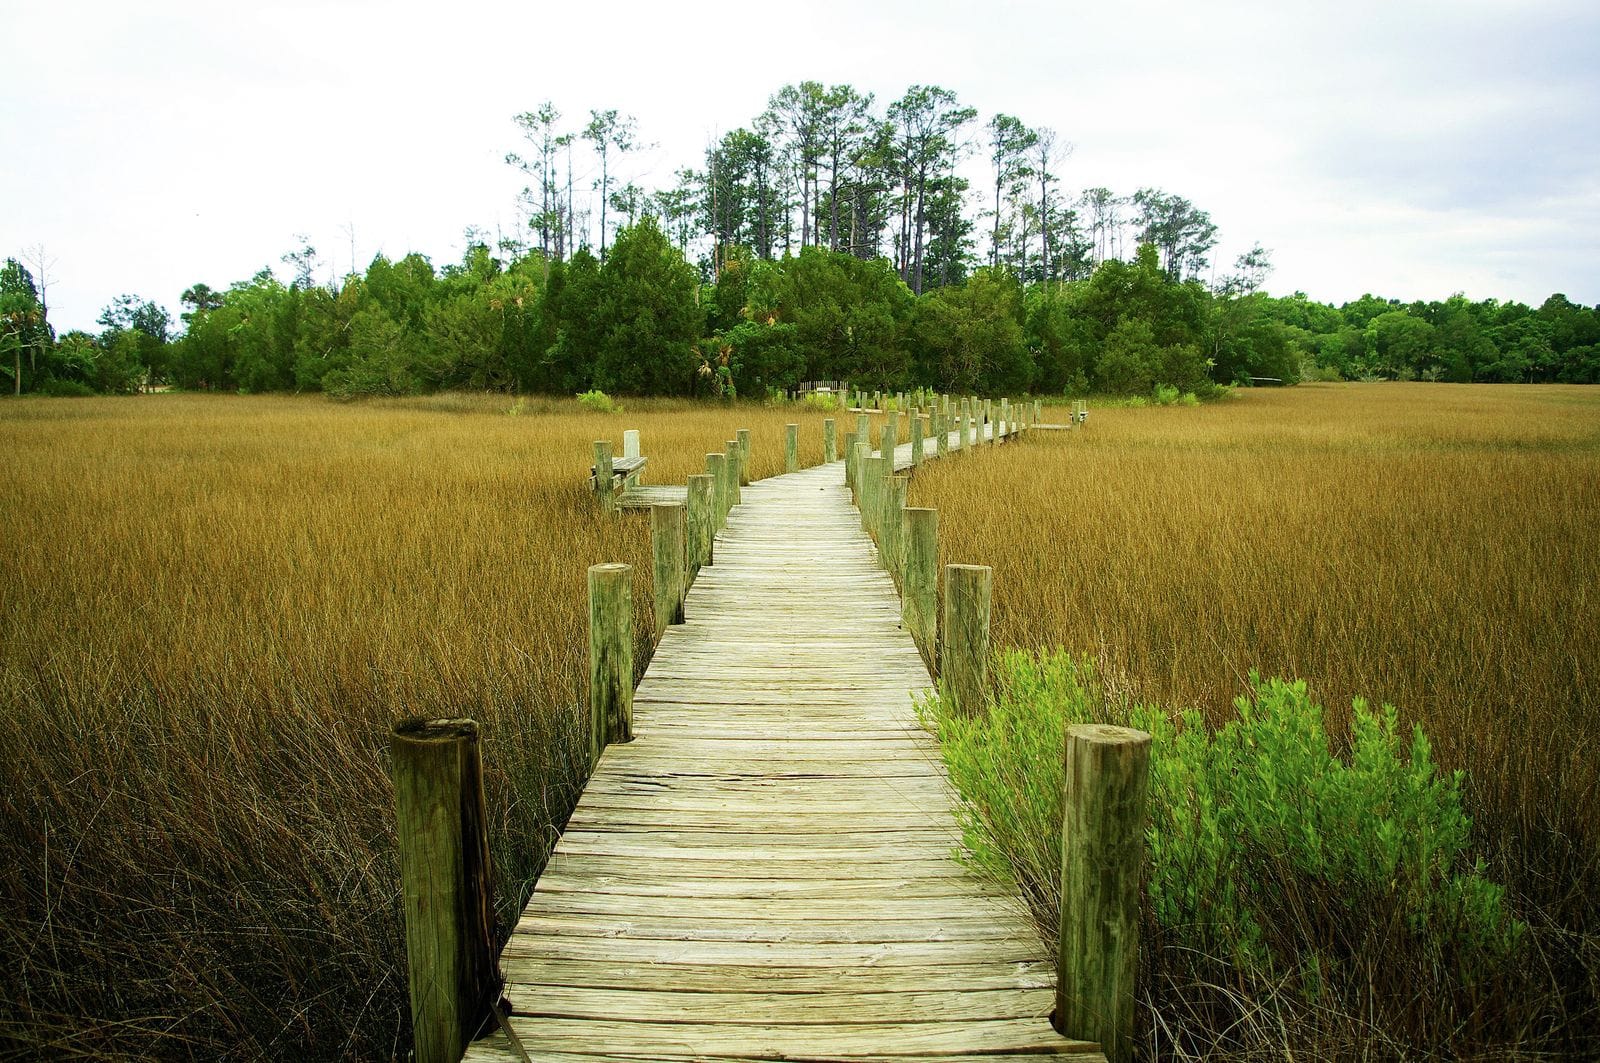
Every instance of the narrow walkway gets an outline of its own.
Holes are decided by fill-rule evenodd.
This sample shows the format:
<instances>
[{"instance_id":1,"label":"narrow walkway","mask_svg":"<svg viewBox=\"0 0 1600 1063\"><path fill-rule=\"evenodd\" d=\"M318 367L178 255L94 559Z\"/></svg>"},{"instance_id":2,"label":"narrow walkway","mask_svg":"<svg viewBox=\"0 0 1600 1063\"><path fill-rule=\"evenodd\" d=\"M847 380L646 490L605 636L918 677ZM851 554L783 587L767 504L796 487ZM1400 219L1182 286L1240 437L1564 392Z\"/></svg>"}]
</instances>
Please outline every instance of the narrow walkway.
<instances>
[{"instance_id":1,"label":"narrow walkway","mask_svg":"<svg viewBox=\"0 0 1600 1063\"><path fill-rule=\"evenodd\" d=\"M1001 1058L1062 1054L1101 1060L1095 1046L1063 1039L1050 1028L1053 973L1020 904L966 871L952 856L960 840L936 743L916 724L912 697L931 683L913 640L900 628L898 602L834 463L751 484L686 601L687 623L667 631L635 696L635 741L607 748L503 956L515 1031L534 1060ZM469 1050L468 1060L519 1059L501 1033Z\"/></svg>"}]
</instances>

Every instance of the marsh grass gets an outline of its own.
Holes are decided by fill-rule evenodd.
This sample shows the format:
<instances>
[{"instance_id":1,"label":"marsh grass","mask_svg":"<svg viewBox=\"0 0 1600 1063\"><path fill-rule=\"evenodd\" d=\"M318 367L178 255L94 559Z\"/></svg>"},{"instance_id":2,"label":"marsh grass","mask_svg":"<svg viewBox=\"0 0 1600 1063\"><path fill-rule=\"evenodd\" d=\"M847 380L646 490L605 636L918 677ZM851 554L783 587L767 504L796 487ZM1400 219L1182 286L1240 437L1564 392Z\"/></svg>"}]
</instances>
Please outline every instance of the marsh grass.
<instances>
[{"instance_id":1,"label":"marsh grass","mask_svg":"<svg viewBox=\"0 0 1600 1063\"><path fill-rule=\"evenodd\" d=\"M96 1058L393 1058L407 1049L408 1021L386 743L391 722L406 716L473 716L482 724L501 930L518 912L579 791L586 664L585 567L604 560L633 563L639 669L651 645L648 521L602 516L584 486L593 440L641 429L651 483L680 483L742 426L752 429L755 476L781 471L784 423L802 422L805 464L821 460L821 415L799 409L630 401L624 414L584 413L573 400L521 400L484 394L336 405L319 398L164 396L76 401L22 400L0 406L0 521L6 558L0 589L0 951L0 1055Z\"/></svg>"},{"instance_id":2,"label":"marsh grass","mask_svg":"<svg viewBox=\"0 0 1600 1063\"><path fill-rule=\"evenodd\" d=\"M995 567L994 637L999 646L1089 653L1112 700L1199 709L1216 725L1227 720L1252 671L1303 680L1328 713L1336 747L1347 743L1352 698L1399 706L1402 727L1424 724L1442 768L1463 770L1474 845L1530 930L1524 965L1501 1010L1477 1011L1455 1037L1454 1052L1592 1053L1600 996L1600 844L1600 757L1594 741L1600 703L1600 395L1589 388L1328 384L1246 392L1200 408L1101 409L1079 433L1037 433L1019 445L931 465L913 478L910 503L940 510L941 562L985 563ZM1293 994L1249 996L1207 966L1170 962L1157 940L1145 1029L1151 1045L1235 1044L1237 1051L1390 1054L1431 1050L1425 1031L1452 1029L1451 1001L1405 985L1374 985L1409 1002L1410 1027L1373 1029L1369 1014L1307 1006ZM1289 933L1316 933L1285 911ZM1248 1043L1231 1035L1254 1028Z\"/></svg>"}]
</instances>

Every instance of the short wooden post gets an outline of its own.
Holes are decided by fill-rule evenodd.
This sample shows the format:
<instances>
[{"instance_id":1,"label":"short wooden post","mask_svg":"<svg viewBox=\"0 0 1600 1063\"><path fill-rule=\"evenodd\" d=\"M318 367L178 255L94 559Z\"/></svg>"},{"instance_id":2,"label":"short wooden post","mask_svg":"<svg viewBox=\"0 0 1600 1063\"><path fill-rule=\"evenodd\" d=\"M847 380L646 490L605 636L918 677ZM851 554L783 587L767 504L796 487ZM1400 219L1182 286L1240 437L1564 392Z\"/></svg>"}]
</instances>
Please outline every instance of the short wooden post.
<instances>
[{"instance_id":1,"label":"short wooden post","mask_svg":"<svg viewBox=\"0 0 1600 1063\"><path fill-rule=\"evenodd\" d=\"M390 744L412 1020L414 1059L421 1063L456 1063L498 1002L503 983L495 955L492 885L478 727L469 719L408 720L393 727Z\"/></svg>"},{"instance_id":2,"label":"short wooden post","mask_svg":"<svg viewBox=\"0 0 1600 1063\"><path fill-rule=\"evenodd\" d=\"M636 458L642 455L639 430L625 430L623 434L623 457L628 458Z\"/></svg>"},{"instance_id":3,"label":"short wooden post","mask_svg":"<svg viewBox=\"0 0 1600 1063\"><path fill-rule=\"evenodd\" d=\"M859 442L870 442L870 420L869 415L863 413L857 415L856 430L857 437Z\"/></svg>"},{"instance_id":4,"label":"short wooden post","mask_svg":"<svg viewBox=\"0 0 1600 1063\"><path fill-rule=\"evenodd\" d=\"M824 464L830 464L838 460L836 433L836 423L834 418L825 418L823 424Z\"/></svg>"},{"instance_id":5,"label":"short wooden post","mask_svg":"<svg viewBox=\"0 0 1600 1063\"><path fill-rule=\"evenodd\" d=\"M903 512L905 505L908 477L892 474L886 481L880 524L880 551L883 565L897 589L901 583Z\"/></svg>"},{"instance_id":6,"label":"short wooden post","mask_svg":"<svg viewBox=\"0 0 1600 1063\"><path fill-rule=\"evenodd\" d=\"M589 677L591 770L608 743L630 741L633 704L633 633L632 567L622 563L606 563L589 566L588 573L590 668Z\"/></svg>"},{"instance_id":7,"label":"short wooden post","mask_svg":"<svg viewBox=\"0 0 1600 1063\"><path fill-rule=\"evenodd\" d=\"M694 474L687 477L687 553L689 564L688 580L691 584L701 568L712 564L715 532L715 491L713 477L708 474Z\"/></svg>"},{"instance_id":8,"label":"short wooden post","mask_svg":"<svg viewBox=\"0 0 1600 1063\"><path fill-rule=\"evenodd\" d=\"M729 509L742 503L741 479L742 453L738 440L729 440L725 442L726 466L726 474L728 478L728 498L727 502Z\"/></svg>"},{"instance_id":9,"label":"short wooden post","mask_svg":"<svg viewBox=\"0 0 1600 1063\"><path fill-rule=\"evenodd\" d=\"M597 498L605 510L610 511L615 510L615 501L613 489L613 478L614 472L612 444L610 440L598 440L593 442L594 462L594 487Z\"/></svg>"},{"instance_id":10,"label":"short wooden post","mask_svg":"<svg viewBox=\"0 0 1600 1063\"><path fill-rule=\"evenodd\" d=\"M936 653L937 563L937 509L907 506L903 511L903 524L900 544L902 560L901 568L902 610L903 625L916 641L926 660L933 662Z\"/></svg>"},{"instance_id":11,"label":"short wooden post","mask_svg":"<svg viewBox=\"0 0 1600 1063\"><path fill-rule=\"evenodd\" d=\"M920 412L913 412L910 417L909 424L911 451L911 461L913 467L920 466L924 458L924 443L925 433Z\"/></svg>"},{"instance_id":12,"label":"short wooden post","mask_svg":"<svg viewBox=\"0 0 1600 1063\"><path fill-rule=\"evenodd\" d=\"M989 566L951 564L945 567L945 601L939 661L941 690L954 701L955 710L965 715L974 716L983 713L987 678L992 570Z\"/></svg>"},{"instance_id":13,"label":"short wooden post","mask_svg":"<svg viewBox=\"0 0 1600 1063\"><path fill-rule=\"evenodd\" d=\"M750 429L739 429L736 433L740 450L740 463L739 468L741 485L747 486L751 483L750 474Z\"/></svg>"},{"instance_id":14,"label":"short wooden post","mask_svg":"<svg viewBox=\"0 0 1600 1063\"><path fill-rule=\"evenodd\" d=\"M706 457L707 472L713 477L714 507L714 516L713 535L720 531L725 521L729 507L727 481L727 456L722 453L708 453Z\"/></svg>"},{"instance_id":15,"label":"short wooden post","mask_svg":"<svg viewBox=\"0 0 1600 1063\"><path fill-rule=\"evenodd\" d=\"M1150 734L1105 724L1069 725L1066 737L1058 982L1054 1020L1057 1029L1069 1038L1098 1042L1109 1061L1124 1063L1133 1059L1134 993L1138 954L1140 890L1144 858Z\"/></svg>"},{"instance_id":16,"label":"short wooden post","mask_svg":"<svg viewBox=\"0 0 1600 1063\"><path fill-rule=\"evenodd\" d=\"M683 603L687 585L686 572L686 508L684 503L666 502L651 505L651 520L653 571L653 595L657 640L669 625L684 623Z\"/></svg>"},{"instance_id":17,"label":"short wooden post","mask_svg":"<svg viewBox=\"0 0 1600 1063\"><path fill-rule=\"evenodd\" d=\"M798 444L799 424L791 423L785 425L785 473L795 473L799 471L799 457Z\"/></svg>"},{"instance_id":18,"label":"short wooden post","mask_svg":"<svg viewBox=\"0 0 1600 1063\"><path fill-rule=\"evenodd\" d=\"M898 444L899 414L897 410L887 414L885 424L880 439L880 450L883 456L893 459L894 452Z\"/></svg>"}]
</instances>

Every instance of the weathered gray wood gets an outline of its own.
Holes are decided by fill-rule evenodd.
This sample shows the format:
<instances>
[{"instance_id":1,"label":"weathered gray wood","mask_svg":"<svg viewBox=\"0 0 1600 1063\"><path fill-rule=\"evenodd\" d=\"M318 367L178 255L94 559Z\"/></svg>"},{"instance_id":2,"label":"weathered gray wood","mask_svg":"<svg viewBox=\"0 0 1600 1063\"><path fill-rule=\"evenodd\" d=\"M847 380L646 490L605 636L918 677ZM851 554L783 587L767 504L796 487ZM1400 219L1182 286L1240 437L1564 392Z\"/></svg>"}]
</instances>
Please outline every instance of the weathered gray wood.
<instances>
[{"instance_id":1,"label":"weathered gray wood","mask_svg":"<svg viewBox=\"0 0 1600 1063\"><path fill-rule=\"evenodd\" d=\"M1056 1026L1067 1036L1100 1042L1109 1060L1125 1063L1133 1058L1134 994L1138 955L1139 903L1143 863L1150 736L1142 731L1104 725L1070 725L1066 736L1059 971L1056 1002Z\"/></svg>"},{"instance_id":2,"label":"weathered gray wood","mask_svg":"<svg viewBox=\"0 0 1600 1063\"><path fill-rule=\"evenodd\" d=\"M715 502L714 479L710 474L692 474L687 479L687 541L686 548L690 566L689 581L691 585L698 577L701 569L712 564L715 532Z\"/></svg>"},{"instance_id":3,"label":"weathered gray wood","mask_svg":"<svg viewBox=\"0 0 1600 1063\"><path fill-rule=\"evenodd\" d=\"M909 418L909 424L911 451L911 463L914 467L921 465L924 459L924 447L925 427L919 411L913 411Z\"/></svg>"},{"instance_id":4,"label":"weathered gray wood","mask_svg":"<svg viewBox=\"0 0 1600 1063\"><path fill-rule=\"evenodd\" d=\"M941 690L952 699L956 711L969 715L982 713L987 685L987 673L992 569L988 566L953 564L945 566L945 604L939 658Z\"/></svg>"},{"instance_id":5,"label":"weathered gray wood","mask_svg":"<svg viewBox=\"0 0 1600 1063\"><path fill-rule=\"evenodd\" d=\"M708 453L706 457L707 473L712 477L714 498L713 510L714 514L713 537L719 532L725 523L730 505L727 472L727 456L723 453Z\"/></svg>"},{"instance_id":6,"label":"weathered gray wood","mask_svg":"<svg viewBox=\"0 0 1600 1063\"><path fill-rule=\"evenodd\" d=\"M785 473L794 473L799 471L799 448L798 443L799 425L795 423L790 423L785 425Z\"/></svg>"},{"instance_id":7,"label":"weathered gray wood","mask_svg":"<svg viewBox=\"0 0 1600 1063\"><path fill-rule=\"evenodd\" d=\"M836 437L836 424L834 418L824 418L823 426L824 463L832 463L838 460Z\"/></svg>"},{"instance_id":8,"label":"weathered gray wood","mask_svg":"<svg viewBox=\"0 0 1600 1063\"><path fill-rule=\"evenodd\" d=\"M865 513L868 533L882 546L884 514L887 508L888 482L892 474L892 456L877 455L867 459L865 466L865 495L867 502Z\"/></svg>"},{"instance_id":9,"label":"weathered gray wood","mask_svg":"<svg viewBox=\"0 0 1600 1063\"><path fill-rule=\"evenodd\" d=\"M750 472L751 444L751 433L749 429L740 428L736 433L740 451L740 480L741 486L748 486L751 482Z\"/></svg>"},{"instance_id":10,"label":"weathered gray wood","mask_svg":"<svg viewBox=\"0 0 1600 1063\"><path fill-rule=\"evenodd\" d=\"M687 590L686 507L675 502L654 505L651 510L654 614L658 641L669 626L684 623L684 598Z\"/></svg>"},{"instance_id":11,"label":"weathered gray wood","mask_svg":"<svg viewBox=\"0 0 1600 1063\"><path fill-rule=\"evenodd\" d=\"M588 568L589 642L590 761L593 766L609 743L631 741L634 691L633 674L633 623L632 566L620 563L603 563Z\"/></svg>"},{"instance_id":12,"label":"weathered gray wood","mask_svg":"<svg viewBox=\"0 0 1600 1063\"><path fill-rule=\"evenodd\" d=\"M609 439L594 441L593 445L594 459L594 489L597 498L603 508L609 511L615 509L615 499L613 479L613 461L612 444Z\"/></svg>"},{"instance_id":13,"label":"weathered gray wood","mask_svg":"<svg viewBox=\"0 0 1600 1063\"><path fill-rule=\"evenodd\" d=\"M391 750L415 1057L421 1063L455 1063L498 999L502 981L495 955L492 884L477 724L470 720L410 720L393 728Z\"/></svg>"},{"instance_id":14,"label":"weathered gray wood","mask_svg":"<svg viewBox=\"0 0 1600 1063\"><path fill-rule=\"evenodd\" d=\"M858 442L866 442L870 444L870 422L869 415L863 413L857 415L856 428L856 433Z\"/></svg>"},{"instance_id":15,"label":"weathered gray wood","mask_svg":"<svg viewBox=\"0 0 1600 1063\"><path fill-rule=\"evenodd\" d=\"M727 504L729 508L742 504L741 470L742 464L742 451L737 439L724 442L726 459L725 471L728 478L728 491Z\"/></svg>"},{"instance_id":16,"label":"weathered gray wood","mask_svg":"<svg viewBox=\"0 0 1600 1063\"><path fill-rule=\"evenodd\" d=\"M899 443L899 415L898 411L891 411L886 416L885 423L880 434L880 453L884 455L891 455Z\"/></svg>"},{"instance_id":17,"label":"weathered gray wood","mask_svg":"<svg viewBox=\"0 0 1600 1063\"><path fill-rule=\"evenodd\" d=\"M890 476L885 482L885 493L882 500L883 510L880 516L880 542L883 565L898 587L901 581L903 516L908 480L905 476Z\"/></svg>"},{"instance_id":18,"label":"weathered gray wood","mask_svg":"<svg viewBox=\"0 0 1600 1063\"><path fill-rule=\"evenodd\" d=\"M948 416L943 409L936 408L933 418L934 426L933 432L936 442L936 455L942 459L948 455L950 447Z\"/></svg>"},{"instance_id":19,"label":"weathered gray wood","mask_svg":"<svg viewBox=\"0 0 1600 1063\"><path fill-rule=\"evenodd\" d=\"M854 502L856 487L856 444L857 438L854 432L846 433L844 450L845 462L845 482L851 492Z\"/></svg>"},{"instance_id":20,"label":"weathered gray wood","mask_svg":"<svg viewBox=\"0 0 1600 1063\"><path fill-rule=\"evenodd\" d=\"M637 458L642 456L640 437L639 431L635 429L624 430L623 437L623 458Z\"/></svg>"},{"instance_id":21,"label":"weathered gray wood","mask_svg":"<svg viewBox=\"0 0 1600 1063\"><path fill-rule=\"evenodd\" d=\"M902 620L907 631L912 635L927 661L933 664L936 655L937 621L937 511L931 508L909 507L903 510L902 551Z\"/></svg>"}]
</instances>

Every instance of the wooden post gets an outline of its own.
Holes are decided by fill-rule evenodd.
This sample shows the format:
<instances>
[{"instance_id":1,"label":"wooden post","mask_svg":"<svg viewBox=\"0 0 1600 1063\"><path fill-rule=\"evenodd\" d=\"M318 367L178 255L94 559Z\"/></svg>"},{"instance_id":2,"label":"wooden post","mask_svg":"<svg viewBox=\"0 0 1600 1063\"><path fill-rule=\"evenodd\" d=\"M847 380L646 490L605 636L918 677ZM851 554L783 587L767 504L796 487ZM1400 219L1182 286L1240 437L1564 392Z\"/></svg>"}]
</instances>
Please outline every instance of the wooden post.
<instances>
[{"instance_id":1,"label":"wooden post","mask_svg":"<svg viewBox=\"0 0 1600 1063\"><path fill-rule=\"evenodd\" d=\"M729 508L726 470L728 458L723 453L708 453L706 457L707 472L713 477L714 512L713 536L721 529L724 523Z\"/></svg>"},{"instance_id":2,"label":"wooden post","mask_svg":"<svg viewBox=\"0 0 1600 1063\"><path fill-rule=\"evenodd\" d=\"M741 485L749 486L750 482L750 429L739 429L736 434L740 450L740 463L739 468Z\"/></svg>"},{"instance_id":3,"label":"wooden post","mask_svg":"<svg viewBox=\"0 0 1600 1063\"><path fill-rule=\"evenodd\" d=\"M700 569L711 564L713 560L713 543L715 535L715 490L712 476L708 474L694 474L687 477L687 553L689 564L689 584L694 579Z\"/></svg>"},{"instance_id":4,"label":"wooden post","mask_svg":"<svg viewBox=\"0 0 1600 1063\"><path fill-rule=\"evenodd\" d=\"M882 455L893 460L894 453L899 441L898 437L899 417L898 411L887 413L885 424L880 439L880 450Z\"/></svg>"},{"instance_id":5,"label":"wooden post","mask_svg":"<svg viewBox=\"0 0 1600 1063\"><path fill-rule=\"evenodd\" d=\"M612 482L614 469L612 444L610 440L598 440L593 442L594 462L594 487L597 497L605 511L612 511L616 508Z\"/></svg>"},{"instance_id":6,"label":"wooden post","mask_svg":"<svg viewBox=\"0 0 1600 1063\"><path fill-rule=\"evenodd\" d=\"M886 482L880 524L880 551L883 564L897 589L901 583L903 514L908 478L900 475L890 475Z\"/></svg>"},{"instance_id":7,"label":"wooden post","mask_svg":"<svg viewBox=\"0 0 1600 1063\"><path fill-rule=\"evenodd\" d=\"M785 473L794 473L799 471L798 437L799 425L794 423L786 424L785 441Z\"/></svg>"},{"instance_id":8,"label":"wooden post","mask_svg":"<svg viewBox=\"0 0 1600 1063\"><path fill-rule=\"evenodd\" d=\"M625 430L623 434L624 458L636 458L642 455L640 439L640 434L638 430Z\"/></svg>"},{"instance_id":9,"label":"wooden post","mask_svg":"<svg viewBox=\"0 0 1600 1063\"><path fill-rule=\"evenodd\" d=\"M855 478L852 485L857 505L861 515L861 525L864 531L868 529L867 464L871 456L870 443L858 438L856 443Z\"/></svg>"},{"instance_id":10,"label":"wooden post","mask_svg":"<svg viewBox=\"0 0 1600 1063\"><path fill-rule=\"evenodd\" d=\"M590 566L588 570L589 638L590 763L592 768L608 743L631 741L633 698L633 633L632 567L618 562Z\"/></svg>"},{"instance_id":11,"label":"wooden post","mask_svg":"<svg viewBox=\"0 0 1600 1063\"><path fill-rule=\"evenodd\" d=\"M903 626L913 636L927 661L933 662L936 653L937 561L937 509L907 506L903 511L903 524L900 544L902 557L901 576Z\"/></svg>"},{"instance_id":12,"label":"wooden post","mask_svg":"<svg viewBox=\"0 0 1600 1063\"><path fill-rule=\"evenodd\" d=\"M824 418L823 427L824 463L830 464L838 460L836 436L836 423L834 418Z\"/></svg>"},{"instance_id":13,"label":"wooden post","mask_svg":"<svg viewBox=\"0 0 1600 1063\"><path fill-rule=\"evenodd\" d=\"M728 505L729 509L742 503L742 494L740 486L741 478L740 470L742 463L741 457L742 451L737 440L725 441L726 467L726 474L728 478Z\"/></svg>"},{"instance_id":14,"label":"wooden post","mask_svg":"<svg viewBox=\"0 0 1600 1063\"><path fill-rule=\"evenodd\" d=\"M653 571L653 593L657 640L663 635L667 626L684 623L683 603L687 585L686 572L686 516L684 503L667 502L651 505L651 520Z\"/></svg>"},{"instance_id":15,"label":"wooden post","mask_svg":"<svg viewBox=\"0 0 1600 1063\"><path fill-rule=\"evenodd\" d=\"M920 466L924 458L924 439L925 435L922 418L919 412L913 412L910 417L909 425L911 448L911 461L913 467Z\"/></svg>"},{"instance_id":16,"label":"wooden post","mask_svg":"<svg viewBox=\"0 0 1600 1063\"><path fill-rule=\"evenodd\" d=\"M933 416L933 432L935 439L936 455L942 458L948 455L949 448L949 441L948 434L949 428L946 414L936 407Z\"/></svg>"},{"instance_id":17,"label":"wooden post","mask_svg":"<svg viewBox=\"0 0 1600 1063\"><path fill-rule=\"evenodd\" d=\"M855 449L856 437L855 432L845 433L845 447L844 451L845 465L845 483L852 493L853 500L856 486L855 469L856 453Z\"/></svg>"},{"instance_id":18,"label":"wooden post","mask_svg":"<svg viewBox=\"0 0 1600 1063\"><path fill-rule=\"evenodd\" d=\"M495 956L492 885L478 727L469 719L409 720L393 727L391 753L415 1059L420 1063L455 1063L498 1003L503 982Z\"/></svg>"},{"instance_id":19,"label":"wooden post","mask_svg":"<svg viewBox=\"0 0 1600 1063\"><path fill-rule=\"evenodd\" d=\"M945 567L945 598L942 637L939 659L939 677L942 691L953 700L955 711L974 717L983 712L987 678L992 570L989 566L951 564Z\"/></svg>"},{"instance_id":20,"label":"wooden post","mask_svg":"<svg viewBox=\"0 0 1600 1063\"><path fill-rule=\"evenodd\" d=\"M870 443L870 422L869 415L865 414L857 414L856 431L858 441Z\"/></svg>"},{"instance_id":21,"label":"wooden post","mask_svg":"<svg viewBox=\"0 0 1600 1063\"><path fill-rule=\"evenodd\" d=\"M891 464L890 460L879 455L867 458L864 474L864 496L867 504L863 507L865 521L864 526L871 537L881 546L882 540L881 518L884 498L887 492L885 481L889 478L888 468Z\"/></svg>"},{"instance_id":22,"label":"wooden post","mask_svg":"<svg viewBox=\"0 0 1600 1063\"><path fill-rule=\"evenodd\" d=\"M1057 1029L1067 1037L1098 1042L1109 1061L1127 1063L1133 1059L1134 993L1137 966L1141 875L1144 858L1150 734L1127 728L1092 724L1068 726L1066 739L1058 982L1054 1018Z\"/></svg>"}]
</instances>

